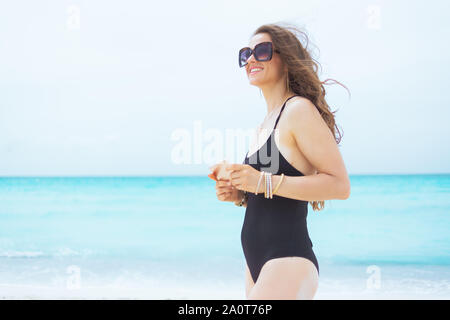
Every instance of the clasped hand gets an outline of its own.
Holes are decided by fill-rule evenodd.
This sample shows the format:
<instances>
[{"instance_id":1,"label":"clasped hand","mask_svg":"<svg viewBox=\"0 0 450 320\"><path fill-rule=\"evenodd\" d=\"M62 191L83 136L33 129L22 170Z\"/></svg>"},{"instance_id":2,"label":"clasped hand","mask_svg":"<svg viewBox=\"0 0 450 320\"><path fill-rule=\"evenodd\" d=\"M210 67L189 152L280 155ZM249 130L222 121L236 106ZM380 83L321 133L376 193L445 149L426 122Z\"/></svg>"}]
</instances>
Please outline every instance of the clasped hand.
<instances>
[{"instance_id":1,"label":"clasped hand","mask_svg":"<svg viewBox=\"0 0 450 320\"><path fill-rule=\"evenodd\" d=\"M229 184L235 187L236 189L249 192L255 192L256 187L260 176L260 172L251 166L247 164L230 164L226 166L226 170L230 172L230 177Z\"/></svg>"}]
</instances>

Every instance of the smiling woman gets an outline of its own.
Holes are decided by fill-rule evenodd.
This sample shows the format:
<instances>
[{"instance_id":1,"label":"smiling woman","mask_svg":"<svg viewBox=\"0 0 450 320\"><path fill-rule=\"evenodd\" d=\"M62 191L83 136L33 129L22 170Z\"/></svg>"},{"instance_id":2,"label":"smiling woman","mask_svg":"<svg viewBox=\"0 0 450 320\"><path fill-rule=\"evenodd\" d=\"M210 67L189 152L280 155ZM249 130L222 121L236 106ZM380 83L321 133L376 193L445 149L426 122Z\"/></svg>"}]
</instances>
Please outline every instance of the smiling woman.
<instances>
[{"instance_id":1,"label":"smiling woman","mask_svg":"<svg viewBox=\"0 0 450 320\"><path fill-rule=\"evenodd\" d=\"M314 211L324 209L324 199L348 199L350 191L349 179L337 145L341 139L341 135L335 123L334 115L325 100L325 85L331 80L320 81L317 73L319 64L313 59L308 51L308 36L294 27L285 27L269 23L260 27L255 31L248 46L239 50L239 67L245 67L249 83L262 89L267 105L267 114L258 131L256 142L252 143L243 164L231 164L226 168L231 172L229 181L217 181L216 187L219 200L232 201L239 206L246 204L245 216L241 232L241 241L246 263L246 294L249 299L313 299L318 286L319 265L312 248L306 221L309 201ZM295 31L307 41L303 46ZM268 135L260 135L261 129L267 129Z\"/></svg>"},{"instance_id":2,"label":"smiling woman","mask_svg":"<svg viewBox=\"0 0 450 320\"><path fill-rule=\"evenodd\" d=\"M333 79L320 80L317 74L321 64L313 58L307 48L311 45L307 34L294 26L269 24L259 27L253 34L254 38L266 39L270 41L258 41L254 48L246 47L239 50L239 67L245 67L249 78L250 84L258 86L264 93L267 101L268 89L272 86L273 81L277 81L278 85L285 84L285 91L287 96L296 94L304 98L303 104L311 104L317 112L323 120L335 139L336 145L340 143L342 136L336 124L334 115L335 111L331 111L325 98L326 92L324 85L339 84L348 90L346 86ZM324 201L314 201L310 202L314 211L318 211L324 208ZM267 118L280 109L275 107L270 108L270 101L268 101L270 111ZM265 66L269 70L264 70L264 63L271 62ZM298 162L308 162L308 158ZM254 61L249 61L253 54ZM319 173L318 168L314 171ZM304 44L299 39L303 39Z\"/></svg>"}]
</instances>

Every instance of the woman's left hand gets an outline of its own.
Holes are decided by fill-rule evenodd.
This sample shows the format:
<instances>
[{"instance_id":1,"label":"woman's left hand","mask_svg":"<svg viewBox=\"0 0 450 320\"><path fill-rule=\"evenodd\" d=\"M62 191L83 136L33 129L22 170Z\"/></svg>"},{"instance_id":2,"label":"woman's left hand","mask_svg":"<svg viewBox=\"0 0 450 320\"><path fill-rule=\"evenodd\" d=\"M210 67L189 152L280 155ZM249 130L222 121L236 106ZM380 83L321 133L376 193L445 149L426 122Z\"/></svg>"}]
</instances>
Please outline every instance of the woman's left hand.
<instances>
[{"instance_id":1,"label":"woman's left hand","mask_svg":"<svg viewBox=\"0 0 450 320\"><path fill-rule=\"evenodd\" d=\"M261 172L255 169L251 166L247 164L231 164L226 167L226 170L231 171L230 176L230 184L234 186L236 189L245 191L250 192L255 192L255 191Z\"/></svg>"}]
</instances>

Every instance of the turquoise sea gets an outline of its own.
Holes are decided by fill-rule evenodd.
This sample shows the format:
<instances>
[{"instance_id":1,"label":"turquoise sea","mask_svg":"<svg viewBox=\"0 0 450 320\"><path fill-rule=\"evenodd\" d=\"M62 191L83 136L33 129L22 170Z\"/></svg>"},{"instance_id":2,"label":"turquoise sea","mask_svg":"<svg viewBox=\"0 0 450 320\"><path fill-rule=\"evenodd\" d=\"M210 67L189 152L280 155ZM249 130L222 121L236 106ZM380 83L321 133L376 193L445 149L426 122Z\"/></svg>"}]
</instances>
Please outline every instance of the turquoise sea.
<instances>
[{"instance_id":1,"label":"turquoise sea","mask_svg":"<svg viewBox=\"0 0 450 320\"><path fill-rule=\"evenodd\" d=\"M185 177L64 177L0 178L0 298L69 298L232 299L244 299L244 271L245 263L240 241L240 233L245 211L231 203L217 201L213 181L207 177L189 176ZM450 174L439 175L350 175L352 188L350 199L325 201L325 210L315 213L309 205L308 227L321 272L317 299L373 298L378 299L391 298L450 299Z\"/></svg>"}]
</instances>

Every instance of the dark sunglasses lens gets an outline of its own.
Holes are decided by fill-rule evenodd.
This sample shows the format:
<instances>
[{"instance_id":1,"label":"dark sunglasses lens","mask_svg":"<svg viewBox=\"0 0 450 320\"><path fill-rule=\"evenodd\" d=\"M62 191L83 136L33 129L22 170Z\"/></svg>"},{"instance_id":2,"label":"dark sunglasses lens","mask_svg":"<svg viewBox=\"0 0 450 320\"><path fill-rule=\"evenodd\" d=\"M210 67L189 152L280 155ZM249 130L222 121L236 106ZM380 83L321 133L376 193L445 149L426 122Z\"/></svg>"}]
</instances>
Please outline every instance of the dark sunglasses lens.
<instances>
[{"instance_id":1,"label":"dark sunglasses lens","mask_svg":"<svg viewBox=\"0 0 450 320\"><path fill-rule=\"evenodd\" d=\"M268 43L264 43L260 44L255 47L255 59L257 59L259 61L266 61L271 59L272 55L272 46L270 42Z\"/></svg>"},{"instance_id":2,"label":"dark sunglasses lens","mask_svg":"<svg viewBox=\"0 0 450 320\"><path fill-rule=\"evenodd\" d=\"M251 54L251 50L247 48L248 49L242 49L239 53L239 66L242 67L247 64L247 61Z\"/></svg>"}]
</instances>

